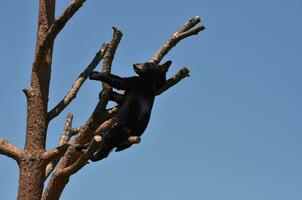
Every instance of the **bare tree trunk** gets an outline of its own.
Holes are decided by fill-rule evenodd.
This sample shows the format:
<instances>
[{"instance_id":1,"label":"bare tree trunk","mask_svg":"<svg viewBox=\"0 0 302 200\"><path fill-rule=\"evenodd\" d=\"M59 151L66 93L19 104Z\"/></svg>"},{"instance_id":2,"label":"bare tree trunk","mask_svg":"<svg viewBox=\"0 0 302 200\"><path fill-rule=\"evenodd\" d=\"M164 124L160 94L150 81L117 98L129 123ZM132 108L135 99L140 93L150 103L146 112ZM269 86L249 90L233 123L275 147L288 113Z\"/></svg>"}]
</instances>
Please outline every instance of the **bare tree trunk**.
<instances>
[{"instance_id":1,"label":"bare tree trunk","mask_svg":"<svg viewBox=\"0 0 302 200\"><path fill-rule=\"evenodd\" d=\"M46 162L42 158L42 154L44 153L45 149L46 136L48 123L47 116L47 109L49 88L49 84L51 72L52 54L53 44L50 44L47 49L41 45L49 28L54 21L55 7L55 0L40 0L39 5L39 11L38 26L36 44L35 56L32 68L31 86L24 90L27 98L27 119L26 138L24 150L24 156L19 163L20 169L20 173L18 195L18 200L38 200L41 198L44 184Z\"/></svg>"}]
</instances>

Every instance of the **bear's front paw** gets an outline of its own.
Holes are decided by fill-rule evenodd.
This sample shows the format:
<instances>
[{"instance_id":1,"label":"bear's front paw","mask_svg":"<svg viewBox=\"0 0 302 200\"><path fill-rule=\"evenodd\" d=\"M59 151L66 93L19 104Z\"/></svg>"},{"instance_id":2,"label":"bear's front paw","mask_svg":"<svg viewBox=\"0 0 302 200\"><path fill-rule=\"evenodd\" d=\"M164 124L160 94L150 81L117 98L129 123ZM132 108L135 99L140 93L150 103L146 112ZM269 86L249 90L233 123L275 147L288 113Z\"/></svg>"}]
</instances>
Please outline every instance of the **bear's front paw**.
<instances>
[{"instance_id":1,"label":"bear's front paw","mask_svg":"<svg viewBox=\"0 0 302 200\"><path fill-rule=\"evenodd\" d=\"M98 80L101 73L99 72L94 71L89 75L89 79L94 80Z\"/></svg>"}]
</instances>

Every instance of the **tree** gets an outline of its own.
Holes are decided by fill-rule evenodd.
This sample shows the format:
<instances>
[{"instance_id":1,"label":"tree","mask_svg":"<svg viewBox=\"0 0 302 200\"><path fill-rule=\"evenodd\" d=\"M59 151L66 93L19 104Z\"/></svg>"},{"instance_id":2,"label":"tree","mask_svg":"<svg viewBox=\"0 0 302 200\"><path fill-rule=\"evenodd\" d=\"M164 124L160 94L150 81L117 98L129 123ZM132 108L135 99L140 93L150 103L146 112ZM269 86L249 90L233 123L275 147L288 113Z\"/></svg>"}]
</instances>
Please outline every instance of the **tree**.
<instances>
[{"instance_id":1,"label":"tree","mask_svg":"<svg viewBox=\"0 0 302 200\"><path fill-rule=\"evenodd\" d=\"M79 90L89 75L103 59L102 72L110 73L111 67L115 52L122 37L122 33L119 28L113 27L114 32L111 41L102 45L92 60L86 67L76 80L66 96L51 109L48 109L48 100L51 72L53 45L56 37L72 17L82 6L85 0L74 0L65 10L59 18L55 19L55 0L39 0L39 6L38 27L36 39L36 44L34 60L32 66L31 83L29 87L23 90L27 100L27 119L26 136L24 149L20 149L5 139L0 138L0 153L9 157L15 160L19 166L20 171L19 178L18 199L43 200L58 200L71 176L84 167L91 156L97 149L98 143L103 142L102 137L98 134L104 131L110 129L115 120L114 115L118 109L117 107L106 109L111 88L107 85L103 84L104 91L100 99L88 120L85 124L77 128L72 128L72 122L73 118L72 114L67 114L64 130L59 140L59 145L51 150L46 150L45 147L48 124L62 112L76 97ZM155 54L151 61L158 64L166 54L181 40L196 34L205 29L203 25L198 26L200 18L195 16L179 28ZM189 69L183 68L171 78L167 80L164 86L156 93L159 95L189 75ZM88 148L82 152L75 151L75 147L85 143L90 142ZM51 177L44 189L44 184L48 176L52 176ZM139 141L132 141L135 143Z\"/></svg>"}]
</instances>

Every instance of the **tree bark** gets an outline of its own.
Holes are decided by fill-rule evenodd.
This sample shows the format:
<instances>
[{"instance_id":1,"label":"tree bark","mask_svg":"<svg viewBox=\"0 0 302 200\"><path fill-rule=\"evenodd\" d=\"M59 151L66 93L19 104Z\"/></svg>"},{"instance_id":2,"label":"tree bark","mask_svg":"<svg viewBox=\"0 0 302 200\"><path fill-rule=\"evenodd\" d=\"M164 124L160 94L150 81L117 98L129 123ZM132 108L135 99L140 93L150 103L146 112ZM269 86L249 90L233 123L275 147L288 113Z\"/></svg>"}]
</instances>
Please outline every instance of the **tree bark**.
<instances>
[{"instance_id":1,"label":"tree bark","mask_svg":"<svg viewBox=\"0 0 302 200\"><path fill-rule=\"evenodd\" d=\"M39 0L39 13L35 55L32 68L31 85L30 87L24 90L27 98L27 117L26 138L24 150L24 156L19 163L20 171L18 195L18 200L39 200L41 199L44 183L46 161L41 157L45 150L46 135L48 126L47 113L49 86L51 70L53 43L52 41L46 46L41 45L49 28L54 21L55 9L55 0Z\"/></svg>"}]
</instances>

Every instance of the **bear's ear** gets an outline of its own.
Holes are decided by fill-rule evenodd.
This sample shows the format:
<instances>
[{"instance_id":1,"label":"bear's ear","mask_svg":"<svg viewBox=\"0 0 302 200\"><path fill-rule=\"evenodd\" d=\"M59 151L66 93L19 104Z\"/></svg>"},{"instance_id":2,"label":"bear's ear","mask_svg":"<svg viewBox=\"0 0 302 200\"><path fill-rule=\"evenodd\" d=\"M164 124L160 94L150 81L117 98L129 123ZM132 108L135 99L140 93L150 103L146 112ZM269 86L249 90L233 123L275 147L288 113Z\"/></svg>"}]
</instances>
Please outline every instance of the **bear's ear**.
<instances>
[{"instance_id":1,"label":"bear's ear","mask_svg":"<svg viewBox=\"0 0 302 200\"><path fill-rule=\"evenodd\" d=\"M168 61L167 61L163 64L161 66L161 70L166 73L167 72L169 68L172 63L172 61L170 60Z\"/></svg>"}]
</instances>

